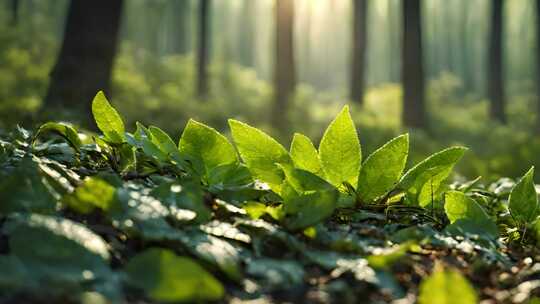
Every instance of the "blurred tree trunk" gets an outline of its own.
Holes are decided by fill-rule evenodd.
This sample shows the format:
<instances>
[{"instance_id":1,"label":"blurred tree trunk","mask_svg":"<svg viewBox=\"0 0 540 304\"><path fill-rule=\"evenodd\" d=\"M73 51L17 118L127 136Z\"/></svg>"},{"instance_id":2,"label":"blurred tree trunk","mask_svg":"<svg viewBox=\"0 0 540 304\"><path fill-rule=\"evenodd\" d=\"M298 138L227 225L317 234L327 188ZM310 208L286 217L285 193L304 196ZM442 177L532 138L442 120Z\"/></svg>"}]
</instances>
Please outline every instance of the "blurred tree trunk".
<instances>
[{"instance_id":1,"label":"blurred tree trunk","mask_svg":"<svg viewBox=\"0 0 540 304\"><path fill-rule=\"evenodd\" d=\"M18 25L19 17L19 4L20 4L19 0L12 0L10 1L11 11L11 24L12 26L16 26Z\"/></svg>"},{"instance_id":2,"label":"blurred tree trunk","mask_svg":"<svg viewBox=\"0 0 540 304\"><path fill-rule=\"evenodd\" d=\"M241 14L241 22L238 23L239 27L238 35L239 39L238 43L240 59L240 63L245 66L250 67L254 67L255 63L255 21L255 9L256 1L252 0L244 0L242 5Z\"/></svg>"},{"instance_id":3,"label":"blurred tree trunk","mask_svg":"<svg viewBox=\"0 0 540 304\"><path fill-rule=\"evenodd\" d=\"M399 16L397 7L398 3L395 1L389 0L387 10L388 20L389 40L388 44L389 48L389 78L390 82L399 82L399 68L398 66L399 62L398 57L400 56L395 52L398 48L398 44L399 36L395 34L397 34L400 30L397 24Z\"/></svg>"},{"instance_id":4,"label":"blurred tree trunk","mask_svg":"<svg viewBox=\"0 0 540 304\"><path fill-rule=\"evenodd\" d=\"M367 23L367 18L368 0L353 0L353 18L352 57L350 93L350 99L354 102L358 102L359 104L363 104L364 91L365 85L366 57L367 29L366 31Z\"/></svg>"},{"instance_id":5,"label":"blurred tree trunk","mask_svg":"<svg viewBox=\"0 0 540 304\"><path fill-rule=\"evenodd\" d=\"M461 52L461 62L462 72L463 90L466 92L471 92L474 86L473 85L474 81L472 76L470 62L469 57L472 55L470 51L469 34L468 30L469 22L469 18L471 6L469 4L469 0L462 0L460 4L461 8L460 21L460 32L461 44L460 48Z\"/></svg>"},{"instance_id":6,"label":"blurred tree trunk","mask_svg":"<svg viewBox=\"0 0 540 304\"><path fill-rule=\"evenodd\" d=\"M443 0L442 9L442 16L443 26L440 28L443 30L444 38L445 44L444 42L445 58L445 62L447 71L457 76L458 71L457 71L455 59L455 55L457 52L454 41L452 36L455 31L456 27L453 22L455 19L453 13L453 7L454 1Z\"/></svg>"},{"instance_id":7,"label":"blurred tree trunk","mask_svg":"<svg viewBox=\"0 0 540 304\"><path fill-rule=\"evenodd\" d=\"M177 35L171 39L173 39L172 45L172 49L173 53L178 54L185 55L190 52L191 26L191 17L191 1L187 0L181 0L179 1L173 1L173 6L175 11L176 29L172 32Z\"/></svg>"},{"instance_id":8,"label":"blurred tree trunk","mask_svg":"<svg viewBox=\"0 0 540 304\"><path fill-rule=\"evenodd\" d=\"M209 51L210 31L209 22L210 0L199 0L199 28L197 56L197 87L196 89L198 97L203 100L207 98L209 93L208 73L209 55Z\"/></svg>"},{"instance_id":9,"label":"blurred tree trunk","mask_svg":"<svg viewBox=\"0 0 540 304\"><path fill-rule=\"evenodd\" d=\"M490 117L494 120L498 121L504 124L507 120L505 110L505 97L503 77L503 29L502 22L503 14L503 0L493 0L491 10L491 25L489 47L489 53L488 57L489 61L488 66L488 97L491 102L490 111Z\"/></svg>"},{"instance_id":10,"label":"blurred tree trunk","mask_svg":"<svg viewBox=\"0 0 540 304\"><path fill-rule=\"evenodd\" d=\"M310 82L312 78L313 73L312 72L312 58L311 54L312 40L312 36L311 32L312 24L313 9L312 5L308 4L305 8L305 16L304 21L302 26L304 34L302 36L302 56L303 64L302 62L303 68L303 73L302 77L307 81L305 82Z\"/></svg>"},{"instance_id":11,"label":"blurred tree trunk","mask_svg":"<svg viewBox=\"0 0 540 304\"><path fill-rule=\"evenodd\" d=\"M536 30L536 91L536 108L536 130L540 135L540 0L536 0Z\"/></svg>"},{"instance_id":12,"label":"blurred tree trunk","mask_svg":"<svg viewBox=\"0 0 540 304\"><path fill-rule=\"evenodd\" d=\"M56 63L51 72L51 79L44 103L45 107L72 109L76 106L85 113L90 113L90 101L100 89L110 95L110 86L113 63L116 51L120 21L123 4L123 0L101 0L87 1L71 0L69 7L63 41Z\"/></svg>"},{"instance_id":13,"label":"blurred tree trunk","mask_svg":"<svg viewBox=\"0 0 540 304\"><path fill-rule=\"evenodd\" d=\"M402 1L403 9L403 29L402 62L403 103L403 108L402 119L405 126L417 128L427 128L426 111L425 107L424 76L422 41L421 12L421 0L406 0Z\"/></svg>"},{"instance_id":14,"label":"blurred tree trunk","mask_svg":"<svg viewBox=\"0 0 540 304\"><path fill-rule=\"evenodd\" d=\"M271 121L274 127L283 130L287 130L289 122L287 117L290 100L293 96L296 84L296 74L294 58L293 36L294 8L294 0L277 0L275 12L276 28L276 51L274 77L275 86L274 87L274 105L272 113Z\"/></svg>"}]
</instances>

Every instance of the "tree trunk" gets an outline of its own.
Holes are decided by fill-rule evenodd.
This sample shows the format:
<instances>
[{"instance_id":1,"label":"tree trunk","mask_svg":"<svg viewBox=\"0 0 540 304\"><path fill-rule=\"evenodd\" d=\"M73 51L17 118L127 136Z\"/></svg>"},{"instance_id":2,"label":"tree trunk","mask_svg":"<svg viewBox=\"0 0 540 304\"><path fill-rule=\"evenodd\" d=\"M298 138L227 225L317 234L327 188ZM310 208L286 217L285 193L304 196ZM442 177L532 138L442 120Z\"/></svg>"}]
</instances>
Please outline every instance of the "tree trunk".
<instances>
[{"instance_id":1,"label":"tree trunk","mask_svg":"<svg viewBox=\"0 0 540 304\"><path fill-rule=\"evenodd\" d=\"M490 112L490 116L492 119L504 124L507 120L505 110L505 98L503 76L503 29L502 25L503 11L503 0L493 0L492 2L490 39L489 43L488 84L488 97L491 102Z\"/></svg>"},{"instance_id":2,"label":"tree trunk","mask_svg":"<svg viewBox=\"0 0 540 304\"><path fill-rule=\"evenodd\" d=\"M400 31L398 24L399 14L398 4L394 1L388 1L388 28L389 32L388 37L388 43L389 51L388 49L389 59L389 82L399 82L399 50L397 53L396 50L400 47L398 46L399 36L397 33Z\"/></svg>"},{"instance_id":3,"label":"tree trunk","mask_svg":"<svg viewBox=\"0 0 540 304\"><path fill-rule=\"evenodd\" d=\"M199 28L197 58L197 87L196 89L198 97L202 100L206 99L209 93L208 74L210 29L209 22L210 0L199 0Z\"/></svg>"},{"instance_id":4,"label":"tree trunk","mask_svg":"<svg viewBox=\"0 0 540 304\"><path fill-rule=\"evenodd\" d=\"M468 30L469 26L469 18L471 6L468 0L462 0L460 4L462 9L461 12L460 33L461 39L461 44L460 48L461 52L461 63L462 71L463 89L466 93L472 91L474 87L474 80L472 76L471 67L471 61L469 57L472 55L470 51L470 39Z\"/></svg>"},{"instance_id":5,"label":"tree trunk","mask_svg":"<svg viewBox=\"0 0 540 304\"><path fill-rule=\"evenodd\" d=\"M540 0L536 0L536 57L536 96L536 130L540 135Z\"/></svg>"},{"instance_id":6,"label":"tree trunk","mask_svg":"<svg viewBox=\"0 0 540 304\"><path fill-rule=\"evenodd\" d=\"M368 0L353 0L353 9L354 13L353 17L352 60L352 65L350 91L350 98L353 102L357 102L361 105L363 103L365 80L366 63L367 33L366 26L367 28L367 12Z\"/></svg>"},{"instance_id":7,"label":"tree trunk","mask_svg":"<svg viewBox=\"0 0 540 304\"><path fill-rule=\"evenodd\" d=\"M308 3L305 8L305 15L303 23L301 26L303 34L301 37L301 46L298 47L301 51L301 55L299 59L302 69L298 72L301 73L300 78L307 83L313 82L313 78L312 53L312 32L311 34L312 25L313 9L312 5Z\"/></svg>"},{"instance_id":8,"label":"tree trunk","mask_svg":"<svg viewBox=\"0 0 540 304\"><path fill-rule=\"evenodd\" d=\"M117 46L118 35L123 4L123 0L102 0L86 1L72 0L70 4L65 29L63 41L56 63L51 72L51 79L44 103L48 110L52 108L60 108L69 109L78 108L85 113L90 113L90 101L100 89L109 95L112 69Z\"/></svg>"},{"instance_id":9,"label":"tree trunk","mask_svg":"<svg viewBox=\"0 0 540 304\"><path fill-rule=\"evenodd\" d=\"M176 16L176 29L171 32L176 33L176 37L172 37L172 49L173 53L178 54L185 55L189 53L190 49L190 42L191 34L190 36L191 25L190 27L191 22L190 15L191 1L187 0L182 0L178 1L174 1L173 6L176 12L175 12L174 16Z\"/></svg>"},{"instance_id":10,"label":"tree trunk","mask_svg":"<svg viewBox=\"0 0 540 304\"><path fill-rule=\"evenodd\" d=\"M254 51L255 43L255 9L256 1L252 0L244 0L241 12L242 16L241 17L242 22L239 23L239 39L238 43L240 59L240 63L248 67L255 67L255 49Z\"/></svg>"},{"instance_id":11,"label":"tree trunk","mask_svg":"<svg viewBox=\"0 0 540 304\"><path fill-rule=\"evenodd\" d=\"M421 14L421 5L420 0L406 0L402 1L403 7L403 29L402 62L403 103L402 119L405 126L416 128L427 128L424 85L424 68L423 64Z\"/></svg>"},{"instance_id":12,"label":"tree trunk","mask_svg":"<svg viewBox=\"0 0 540 304\"><path fill-rule=\"evenodd\" d=\"M294 93L296 82L296 75L294 59L293 34L294 10L294 0L277 0L275 13L276 27L276 50L274 80L275 84L274 91L274 106L271 119L274 127L284 131L289 127L289 122L287 117L288 113L288 105Z\"/></svg>"},{"instance_id":13,"label":"tree trunk","mask_svg":"<svg viewBox=\"0 0 540 304\"><path fill-rule=\"evenodd\" d=\"M12 26L16 26L18 25L19 15L19 0L11 0L11 14L12 12L11 20L11 24Z\"/></svg>"}]
</instances>

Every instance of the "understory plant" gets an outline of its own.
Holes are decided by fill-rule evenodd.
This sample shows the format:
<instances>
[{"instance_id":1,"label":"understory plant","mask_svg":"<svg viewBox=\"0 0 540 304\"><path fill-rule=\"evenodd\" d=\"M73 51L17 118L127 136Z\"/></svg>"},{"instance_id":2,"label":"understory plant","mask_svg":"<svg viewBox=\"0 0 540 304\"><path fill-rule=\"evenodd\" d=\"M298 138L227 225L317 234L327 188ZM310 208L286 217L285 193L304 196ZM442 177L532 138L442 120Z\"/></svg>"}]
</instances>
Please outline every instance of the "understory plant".
<instances>
[{"instance_id":1,"label":"understory plant","mask_svg":"<svg viewBox=\"0 0 540 304\"><path fill-rule=\"evenodd\" d=\"M478 180L452 185L446 181L467 149L459 146L444 149L406 170L409 147L409 134L398 136L364 158L356 128L347 107L343 108L325 131L318 147L305 135L295 133L288 150L269 135L245 123L232 119L228 121L232 140L205 124L192 120L187 123L178 141L156 126L145 126L137 122L135 132L127 131L122 118L100 91L92 101L92 112L101 134L81 132L66 122L47 122L33 133L19 127L8 139L0 141L0 232L0 296L16 299L22 296L55 297L90 303L100 300L114 302L142 298L160 302L231 300L235 297L253 298L306 283L309 288L332 293L330 286L307 283L307 267L316 267L335 281L355 285L341 277L346 273L352 274L352 281L377 287L384 299L405 298L404 283L392 275L394 265L412 254L421 255L437 248L485 258L486 264L502 271L513 265L501 248L519 243L525 246L534 246L540 226L537 219L540 212L531 168L517 183L503 182L485 187ZM444 303L459 295L465 303L476 303L477 291L456 267L437 261L431 275L423 278L416 292L420 303Z\"/></svg>"}]
</instances>

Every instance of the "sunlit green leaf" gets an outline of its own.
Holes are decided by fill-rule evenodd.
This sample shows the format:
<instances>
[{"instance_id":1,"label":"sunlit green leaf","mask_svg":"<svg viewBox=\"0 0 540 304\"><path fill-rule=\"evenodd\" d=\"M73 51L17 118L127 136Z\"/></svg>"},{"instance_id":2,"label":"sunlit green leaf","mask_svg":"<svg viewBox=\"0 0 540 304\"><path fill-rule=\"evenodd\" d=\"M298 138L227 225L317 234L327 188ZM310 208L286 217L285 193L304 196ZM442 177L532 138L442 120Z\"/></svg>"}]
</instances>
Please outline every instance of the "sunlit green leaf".
<instances>
[{"instance_id":1,"label":"sunlit green leaf","mask_svg":"<svg viewBox=\"0 0 540 304\"><path fill-rule=\"evenodd\" d=\"M316 149L310 139L306 136L299 133L295 133L291 145L290 150L290 154L293 161L295 167L311 172L319 176L324 177L324 173L322 171L321 162L319 158L318 153Z\"/></svg>"},{"instance_id":2,"label":"sunlit green leaf","mask_svg":"<svg viewBox=\"0 0 540 304\"><path fill-rule=\"evenodd\" d=\"M368 203L390 191L398 182L405 167L407 159L409 142L408 139L408 133L395 138L371 154L362 165L358 182L357 190L359 201Z\"/></svg>"},{"instance_id":3,"label":"sunlit green leaf","mask_svg":"<svg viewBox=\"0 0 540 304\"><path fill-rule=\"evenodd\" d=\"M331 215L336 207L339 194L336 188L324 180L314 174L304 170L284 167L283 165L283 169L286 175L286 183L283 187L282 195L284 200L283 206L283 210L287 216L286 223L287 227L294 230L304 228L318 223Z\"/></svg>"},{"instance_id":4,"label":"sunlit green leaf","mask_svg":"<svg viewBox=\"0 0 540 304\"><path fill-rule=\"evenodd\" d=\"M74 192L68 195L63 198L64 203L71 207L73 209L81 213L86 214L92 212L96 207L106 212L114 208L118 208L118 202L116 199L116 189L105 181L97 177L89 177L84 180L84 184L76 188Z\"/></svg>"},{"instance_id":5,"label":"sunlit green leaf","mask_svg":"<svg viewBox=\"0 0 540 304\"><path fill-rule=\"evenodd\" d=\"M150 126L148 130L152 135L152 140L165 154L172 155L178 153L178 149L175 143L174 142L166 132L155 126Z\"/></svg>"},{"instance_id":6,"label":"sunlit green leaf","mask_svg":"<svg viewBox=\"0 0 540 304\"><path fill-rule=\"evenodd\" d=\"M335 119L331 123L326 130L320 143L319 152L321 163L326 177L334 186L338 187L347 182L352 185L356 186L358 181L358 177L361 165L361 153L360 144L355 126L350 114L348 106L345 106Z\"/></svg>"},{"instance_id":7,"label":"sunlit green leaf","mask_svg":"<svg viewBox=\"0 0 540 304\"><path fill-rule=\"evenodd\" d=\"M236 151L230 142L216 130L193 120L189 120L180 139L179 146L180 151L188 156L192 163L196 172L202 176L207 175L208 172L219 166L230 164L238 161Z\"/></svg>"},{"instance_id":8,"label":"sunlit green leaf","mask_svg":"<svg viewBox=\"0 0 540 304\"><path fill-rule=\"evenodd\" d=\"M525 224L533 222L537 216L538 210L538 200L534 182L534 167L532 167L516 184L513 188L509 197L509 209L513 218L520 224Z\"/></svg>"},{"instance_id":9,"label":"sunlit green leaf","mask_svg":"<svg viewBox=\"0 0 540 304\"><path fill-rule=\"evenodd\" d=\"M440 188L442 183L450 174L454 166L461 158L467 149L463 147L453 147L441 151L432 155L416 165L406 173L401 179L397 187L406 191L408 201L413 204L418 204L423 207L427 206L440 195Z\"/></svg>"},{"instance_id":10,"label":"sunlit green leaf","mask_svg":"<svg viewBox=\"0 0 540 304\"><path fill-rule=\"evenodd\" d=\"M221 283L217 280L208 272L189 257L178 256L171 251L165 249L151 248L137 255L130 260L125 267L125 271L131 284L144 290L149 297L155 301L170 302L187 302L210 301L218 300L224 296L224 288Z\"/></svg>"},{"instance_id":11,"label":"sunlit green leaf","mask_svg":"<svg viewBox=\"0 0 540 304\"><path fill-rule=\"evenodd\" d=\"M444 208L447 216L450 221L450 223L454 223L456 220L466 218L479 221L488 219L488 216L482 208L477 202L466 195L462 192L456 191L450 191L445 193L445 203Z\"/></svg>"},{"instance_id":12,"label":"sunlit green leaf","mask_svg":"<svg viewBox=\"0 0 540 304\"><path fill-rule=\"evenodd\" d=\"M418 304L430 304L434 303L441 304L446 304L455 303L458 298L459 303L468 304L478 304L478 299L475 290L465 278L456 270L444 270L440 266L436 266L432 274L421 282L418 300Z\"/></svg>"},{"instance_id":13,"label":"sunlit green leaf","mask_svg":"<svg viewBox=\"0 0 540 304\"><path fill-rule=\"evenodd\" d=\"M102 91L99 91L93 100L92 105L92 112L96 123L98 127L103 133L106 138L111 142L116 143L121 143L125 141L125 129L124 124L122 119L118 113L111 105L107 99Z\"/></svg>"},{"instance_id":14,"label":"sunlit green leaf","mask_svg":"<svg viewBox=\"0 0 540 304\"><path fill-rule=\"evenodd\" d=\"M274 190L279 191L280 186L284 178L283 171L275 164L285 164L289 165L293 163L286 149L272 138L260 130L238 121L230 119L229 122L233 139L240 154L246 165L252 174L254 178L258 179L269 184Z\"/></svg>"},{"instance_id":15,"label":"sunlit green leaf","mask_svg":"<svg viewBox=\"0 0 540 304\"><path fill-rule=\"evenodd\" d=\"M40 126L34 137L34 140L45 134L50 132L55 133L63 137L67 140L71 147L78 151L79 151L80 147L82 143L75 128L71 125L66 123L60 122L48 122Z\"/></svg>"}]
</instances>

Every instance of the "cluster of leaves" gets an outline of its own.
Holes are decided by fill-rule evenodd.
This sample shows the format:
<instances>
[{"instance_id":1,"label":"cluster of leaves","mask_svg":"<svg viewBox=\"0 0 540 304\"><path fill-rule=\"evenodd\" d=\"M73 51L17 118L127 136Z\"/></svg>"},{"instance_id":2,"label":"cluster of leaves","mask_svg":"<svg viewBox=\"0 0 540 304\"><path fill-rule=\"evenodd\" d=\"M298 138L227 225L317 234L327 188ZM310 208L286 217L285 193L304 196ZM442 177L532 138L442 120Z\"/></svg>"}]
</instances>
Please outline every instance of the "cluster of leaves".
<instances>
[{"instance_id":1,"label":"cluster of leaves","mask_svg":"<svg viewBox=\"0 0 540 304\"><path fill-rule=\"evenodd\" d=\"M20 301L108 302L137 301L143 299L160 302L228 301L261 298L272 300L329 302L330 297L340 302L355 302L359 295L368 296L371 301L417 298L420 303L447 303L459 296L462 303L475 303L480 296L518 302L538 271L531 257L515 262L515 256L507 249L518 243L531 251L540 229L538 203L531 169L515 185L507 179L485 188L476 180L463 184L449 185L445 182L466 148L454 147L438 152L405 172L409 143L407 134L394 138L363 160L359 138L347 107L343 109L327 128L317 149L308 137L295 133L289 151L267 134L242 122L229 120L233 145L226 137L210 127L190 119L177 144L159 127L138 124L134 133L127 132L121 117L100 91L92 102L92 111L101 135L81 133L67 123L52 122L44 124L33 134L19 127L8 140L0 141L0 299ZM501 277L515 270L519 264L523 275L512 283L478 282L473 269L488 269ZM502 295L486 292L501 284L511 289ZM529 297L537 287L528 288L525 296Z\"/></svg>"}]
</instances>

